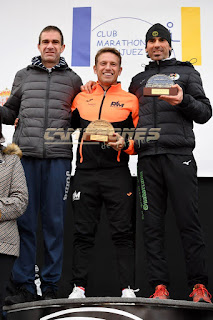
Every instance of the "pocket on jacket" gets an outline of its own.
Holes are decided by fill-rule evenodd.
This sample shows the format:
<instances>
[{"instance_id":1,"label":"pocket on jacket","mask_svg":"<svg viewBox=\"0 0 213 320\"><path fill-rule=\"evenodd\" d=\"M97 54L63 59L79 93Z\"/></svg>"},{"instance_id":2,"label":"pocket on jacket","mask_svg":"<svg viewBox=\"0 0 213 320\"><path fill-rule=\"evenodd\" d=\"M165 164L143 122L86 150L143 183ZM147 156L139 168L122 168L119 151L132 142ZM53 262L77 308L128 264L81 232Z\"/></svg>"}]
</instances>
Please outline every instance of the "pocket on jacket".
<instances>
[{"instance_id":1,"label":"pocket on jacket","mask_svg":"<svg viewBox=\"0 0 213 320\"><path fill-rule=\"evenodd\" d=\"M18 145L19 145L19 141L23 126L22 122L21 124L18 124L18 127L16 129L15 134L14 132L13 142Z\"/></svg>"}]
</instances>

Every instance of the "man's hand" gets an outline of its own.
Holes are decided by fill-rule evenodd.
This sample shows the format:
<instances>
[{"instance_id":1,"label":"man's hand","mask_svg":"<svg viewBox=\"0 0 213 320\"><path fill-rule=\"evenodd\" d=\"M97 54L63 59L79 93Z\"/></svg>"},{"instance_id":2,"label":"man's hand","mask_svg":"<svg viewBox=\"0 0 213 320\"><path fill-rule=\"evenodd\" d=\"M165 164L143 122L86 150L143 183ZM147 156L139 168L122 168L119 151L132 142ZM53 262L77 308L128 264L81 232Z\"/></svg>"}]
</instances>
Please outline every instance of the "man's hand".
<instances>
[{"instance_id":1,"label":"man's hand","mask_svg":"<svg viewBox=\"0 0 213 320\"><path fill-rule=\"evenodd\" d=\"M113 149L117 151L121 151L124 147L125 146L125 142L124 138L117 133L115 133L112 135L117 137L117 141L115 142L110 142L107 144L113 148Z\"/></svg>"},{"instance_id":2,"label":"man's hand","mask_svg":"<svg viewBox=\"0 0 213 320\"><path fill-rule=\"evenodd\" d=\"M16 128L18 124L19 118L16 118L14 124L15 128Z\"/></svg>"},{"instance_id":3,"label":"man's hand","mask_svg":"<svg viewBox=\"0 0 213 320\"><path fill-rule=\"evenodd\" d=\"M163 95L159 96L159 98L157 99L163 100L174 106L175 105L177 105L181 103L183 99L183 91L181 87L177 84L176 84L171 87L173 88L177 88L178 90L177 96L176 94L175 96L169 95Z\"/></svg>"},{"instance_id":4,"label":"man's hand","mask_svg":"<svg viewBox=\"0 0 213 320\"><path fill-rule=\"evenodd\" d=\"M89 81L84 85L83 85L80 87L81 91L84 91L88 93L92 93L92 91L95 87L96 86L96 82L95 82L91 80Z\"/></svg>"}]
</instances>

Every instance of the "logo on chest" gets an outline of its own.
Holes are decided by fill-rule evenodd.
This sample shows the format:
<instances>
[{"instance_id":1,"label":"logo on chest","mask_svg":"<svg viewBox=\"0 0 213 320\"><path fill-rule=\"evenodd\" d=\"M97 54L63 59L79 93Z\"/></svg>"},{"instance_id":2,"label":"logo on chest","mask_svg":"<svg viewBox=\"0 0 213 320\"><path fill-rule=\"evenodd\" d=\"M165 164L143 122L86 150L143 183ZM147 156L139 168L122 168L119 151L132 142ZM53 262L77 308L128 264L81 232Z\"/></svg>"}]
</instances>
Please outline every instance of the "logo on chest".
<instances>
[{"instance_id":1,"label":"logo on chest","mask_svg":"<svg viewBox=\"0 0 213 320\"><path fill-rule=\"evenodd\" d=\"M123 104L118 101L116 102L112 101L110 107L123 108L124 106L124 102Z\"/></svg>"},{"instance_id":2,"label":"logo on chest","mask_svg":"<svg viewBox=\"0 0 213 320\"><path fill-rule=\"evenodd\" d=\"M93 98L89 99L86 100L86 101L89 106L95 106L95 102Z\"/></svg>"},{"instance_id":3,"label":"logo on chest","mask_svg":"<svg viewBox=\"0 0 213 320\"><path fill-rule=\"evenodd\" d=\"M173 73L169 75L170 79L174 80L178 80L180 77L180 75L176 73Z\"/></svg>"}]
</instances>

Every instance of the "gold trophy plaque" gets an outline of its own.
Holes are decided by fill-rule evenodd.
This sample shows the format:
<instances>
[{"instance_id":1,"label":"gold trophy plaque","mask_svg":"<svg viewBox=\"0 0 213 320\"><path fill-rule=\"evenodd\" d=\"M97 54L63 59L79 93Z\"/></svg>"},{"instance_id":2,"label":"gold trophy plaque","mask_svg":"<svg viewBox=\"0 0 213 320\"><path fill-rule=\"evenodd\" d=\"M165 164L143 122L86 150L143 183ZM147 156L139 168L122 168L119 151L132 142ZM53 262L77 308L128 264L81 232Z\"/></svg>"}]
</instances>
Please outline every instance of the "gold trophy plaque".
<instances>
[{"instance_id":1,"label":"gold trophy plaque","mask_svg":"<svg viewBox=\"0 0 213 320\"><path fill-rule=\"evenodd\" d=\"M112 124L105 120L94 120L96 121L92 121L86 128L84 133L83 134L83 140L86 141L102 142L106 143L111 142L115 142L117 141L117 137L112 135L115 133L114 128L112 125Z\"/></svg>"},{"instance_id":2,"label":"gold trophy plaque","mask_svg":"<svg viewBox=\"0 0 213 320\"><path fill-rule=\"evenodd\" d=\"M146 96L151 96L170 95L177 95L178 91L178 89L176 88L172 88L173 84L174 86L174 81L168 76L164 74L156 74L149 78L149 79L146 84L146 85L143 89L143 95Z\"/></svg>"}]
</instances>

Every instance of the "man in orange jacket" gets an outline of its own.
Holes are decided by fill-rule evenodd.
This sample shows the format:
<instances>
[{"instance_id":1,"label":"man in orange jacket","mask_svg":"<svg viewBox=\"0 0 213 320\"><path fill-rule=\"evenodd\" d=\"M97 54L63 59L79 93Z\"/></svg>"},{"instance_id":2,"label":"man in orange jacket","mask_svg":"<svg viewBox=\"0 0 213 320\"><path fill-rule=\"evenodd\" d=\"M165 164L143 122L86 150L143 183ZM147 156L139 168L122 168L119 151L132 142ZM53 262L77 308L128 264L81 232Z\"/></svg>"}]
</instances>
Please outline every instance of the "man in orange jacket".
<instances>
[{"instance_id":1,"label":"man in orange jacket","mask_svg":"<svg viewBox=\"0 0 213 320\"><path fill-rule=\"evenodd\" d=\"M128 145L124 147L125 140L121 139L107 144L104 142L88 142L84 141L79 146L77 154L77 167L73 183L73 199L74 215L75 219L74 224L75 229L74 236L74 254L72 282L74 288L68 298L84 298L87 281L90 258L90 254L94 244L97 227L100 220L100 215L103 202L106 207L111 230L112 239L116 249L120 287L122 291L122 297L136 297L133 288L134 284L134 236L132 222L132 215L134 200L134 194L132 184L132 180L128 166ZM122 70L120 52L113 48L103 48L96 53L94 71L98 78L96 85L91 94L84 92L79 93L74 100L72 105L73 117L76 123L76 117L78 117L81 128L85 128L92 122L98 120L108 121L116 129L133 128L137 125L139 104L137 98L133 95L121 89L121 84L116 81ZM80 136L80 140L84 139L83 132Z\"/></svg>"}]
</instances>

